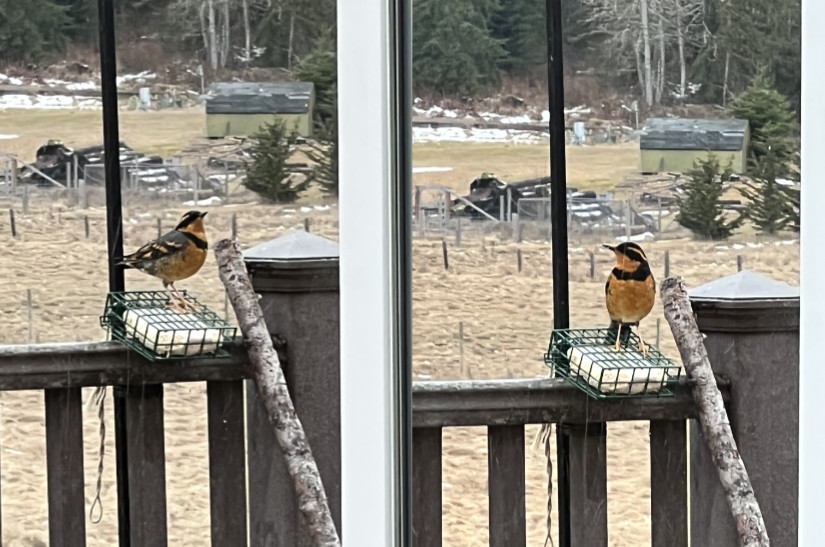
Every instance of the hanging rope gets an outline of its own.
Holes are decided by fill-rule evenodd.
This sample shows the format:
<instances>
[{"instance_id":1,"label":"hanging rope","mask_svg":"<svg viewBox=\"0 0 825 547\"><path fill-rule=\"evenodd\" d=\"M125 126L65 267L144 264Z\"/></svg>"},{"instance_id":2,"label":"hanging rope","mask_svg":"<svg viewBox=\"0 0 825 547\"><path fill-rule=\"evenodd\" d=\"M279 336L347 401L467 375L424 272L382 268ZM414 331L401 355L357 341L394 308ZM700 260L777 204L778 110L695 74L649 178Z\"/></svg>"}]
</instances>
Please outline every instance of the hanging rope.
<instances>
[{"instance_id":1,"label":"hanging rope","mask_svg":"<svg viewBox=\"0 0 825 547\"><path fill-rule=\"evenodd\" d=\"M553 466L551 457L552 451L552 444L551 440L552 432L552 424L543 424L540 433L545 450L547 477L547 504L546 537L544 545L546 547L549 541L551 547L555 545L552 538L552 521L553 477Z\"/></svg>"},{"instance_id":2,"label":"hanging rope","mask_svg":"<svg viewBox=\"0 0 825 547\"><path fill-rule=\"evenodd\" d=\"M105 434L106 434L104 417L106 390L106 386L98 386L92 396L91 402L97 405L98 409L100 446L99 444L99 456L95 497L89 511L89 518L92 523L96 524L101 521L103 513L101 494L105 447ZM97 520L94 517L94 512L96 505L99 509Z\"/></svg>"}]
</instances>

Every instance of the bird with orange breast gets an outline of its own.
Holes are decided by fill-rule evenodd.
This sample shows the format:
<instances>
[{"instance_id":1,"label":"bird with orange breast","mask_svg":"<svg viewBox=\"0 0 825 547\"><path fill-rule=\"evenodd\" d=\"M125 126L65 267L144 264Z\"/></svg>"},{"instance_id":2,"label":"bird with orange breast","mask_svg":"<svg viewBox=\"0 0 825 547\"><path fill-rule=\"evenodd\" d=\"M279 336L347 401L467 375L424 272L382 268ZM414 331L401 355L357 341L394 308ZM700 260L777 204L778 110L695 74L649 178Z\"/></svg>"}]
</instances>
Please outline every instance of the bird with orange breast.
<instances>
[{"instance_id":1,"label":"bird with orange breast","mask_svg":"<svg viewBox=\"0 0 825 547\"><path fill-rule=\"evenodd\" d=\"M639 322L651 312L655 301L655 282L645 253L638 244L631 242L623 242L616 246L602 245L615 253L616 263L607 280L605 288L606 305L611 322L609 333L616 329L615 350L621 352L621 334L623 327L627 328L628 337L632 326L639 327ZM647 349L637 328L639 339L639 350L647 356Z\"/></svg>"},{"instance_id":2,"label":"bird with orange breast","mask_svg":"<svg viewBox=\"0 0 825 547\"><path fill-rule=\"evenodd\" d=\"M175 229L144 245L131 254L123 257L117 264L136 269L162 280L164 286L170 297L170 308L182 313L199 310L197 305L185 299L174 286L175 282L188 278L198 272L205 262L208 252L208 244L203 221L207 213L193 210L185 213L181 218Z\"/></svg>"}]
</instances>

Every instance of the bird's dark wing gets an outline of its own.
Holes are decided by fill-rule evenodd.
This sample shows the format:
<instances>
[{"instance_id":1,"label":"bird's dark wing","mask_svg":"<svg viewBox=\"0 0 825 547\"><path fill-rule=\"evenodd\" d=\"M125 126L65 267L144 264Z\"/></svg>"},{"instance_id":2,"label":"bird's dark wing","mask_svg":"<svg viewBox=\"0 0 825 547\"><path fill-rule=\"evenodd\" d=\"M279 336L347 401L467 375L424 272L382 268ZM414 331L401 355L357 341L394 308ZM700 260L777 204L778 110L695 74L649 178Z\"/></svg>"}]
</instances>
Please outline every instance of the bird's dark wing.
<instances>
[{"instance_id":1,"label":"bird's dark wing","mask_svg":"<svg viewBox=\"0 0 825 547\"><path fill-rule=\"evenodd\" d=\"M171 231L157 239L144 245L130 255L124 256L122 263L126 265L136 265L142 263L151 262L174 255L180 252L184 249L191 243L187 237L182 233L178 231Z\"/></svg>"}]
</instances>

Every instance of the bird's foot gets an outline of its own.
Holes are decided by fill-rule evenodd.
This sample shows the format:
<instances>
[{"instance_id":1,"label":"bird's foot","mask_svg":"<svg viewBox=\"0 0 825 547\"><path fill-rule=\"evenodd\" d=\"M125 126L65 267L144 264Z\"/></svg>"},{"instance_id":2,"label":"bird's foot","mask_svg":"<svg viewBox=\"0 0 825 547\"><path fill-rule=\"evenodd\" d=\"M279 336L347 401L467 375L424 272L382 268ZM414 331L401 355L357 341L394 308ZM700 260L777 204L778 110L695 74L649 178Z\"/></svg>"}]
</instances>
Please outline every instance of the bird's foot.
<instances>
[{"instance_id":1,"label":"bird's foot","mask_svg":"<svg viewBox=\"0 0 825 547\"><path fill-rule=\"evenodd\" d=\"M166 309L176 312L180 314L188 314L191 310L187 309L185 305L185 301L183 301L176 299L170 299L166 305Z\"/></svg>"},{"instance_id":2,"label":"bird's foot","mask_svg":"<svg viewBox=\"0 0 825 547\"><path fill-rule=\"evenodd\" d=\"M178 298L171 298L167 304L166 308L181 314L187 314L200 311L204 308L192 302L187 300L181 296Z\"/></svg>"},{"instance_id":3,"label":"bird's foot","mask_svg":"<svg viewBox=\"0 0 825 547\"><path fill-rule=\"evenodd\" d=\"M622 346L620 341L617 341L615 345L612 346L613 351L620 352L624 351L623 350Z\"/></svg>"},{"instance_id":4,"label":"bird's foot","mask_svg":"<svg viewBox=\"0 0 825 547\"><path fill-rule=\"evenodd\" d=\"M194 312L202 311L203 307L190 301L183 298L181 301L184 307Z\"/></svg>"},{"instance_id":5,"label":"bird's foot","mask_svg":"<svg viewBox=\"0 0 825 547\"><path fill-rule=\"evenodd\" d=\"M639 342L639 350L642 354L645 358L648 354L648 349L646 344L641 340Z\"/></svg>"}]
</instances>

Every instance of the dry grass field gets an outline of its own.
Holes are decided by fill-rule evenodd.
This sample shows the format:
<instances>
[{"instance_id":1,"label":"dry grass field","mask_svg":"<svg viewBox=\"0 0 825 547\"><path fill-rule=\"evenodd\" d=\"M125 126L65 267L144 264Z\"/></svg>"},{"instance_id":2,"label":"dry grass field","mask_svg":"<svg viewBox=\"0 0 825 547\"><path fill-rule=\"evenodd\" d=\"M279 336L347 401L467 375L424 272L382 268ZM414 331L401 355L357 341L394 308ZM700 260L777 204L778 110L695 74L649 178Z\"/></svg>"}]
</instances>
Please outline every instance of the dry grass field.
<instances>
[{"instance_id":1,"label":"dry grass field","mask_svg":"<svg viewBox=\"0 0 825 547\"><path fill-rule=\"evenodd\" d=\"M460 248L450 242L450 271L442 268L440 239L418 237L414 244L414 375L416 380L474 378L539 377L547 374L542 358L552 329L552 286L550 245L540 240L516 244L504 237L467 237ZM102 340L106 335L97 322L104 305L106 281L105 209L76 211L57 201L49 205L39 201L26 216L18 214L19 238L11 239L7 215L0 215L3 250L0 260L0 344L26 343L29 339L26 289L33 290L32 339L39 342ZM48 544L43 399L38 392L8 392L0 394L0 464L4 546L31 546ZM205 385L196 383L166 386L165 415L170 546L208 546L209 509ZM657 279L663 278L663 253L669 250L672 270L693 286L736 272L736 255L742 255L746 268L795 285L799 278L797 236L761 240L749 234L724 243L698 242L685 239L644 243ZM458 547L487 545L486 436L483 428L457 428L445 430L443 458L444 544ZM612 546L649 546L649 484L647 432L646 423L612 424L608 434L608 512ZM450 166L454 172L417 174L416 183L431 180L463 190L481 171L492 171L505 178L530 177L545 173L547 147L440 143L415 145L415 166ZM290 207L261 205L234 199L232 205L211 208L206 225L211 242L230 235L232 213L238 216L239 238L245 248L303 227L303 218L311 218L313 232L336 240L338 236L337 207L318 206L311 199ZM21 135L20 139L2 142L0 151L17 151L26 157L46 138L62 138L70 147L101 142L97 112L0 112L2 131ZM570 244L571 324L578 327L603 326L606 322L602 299L604 278L611 266L611 256L597 239ZM122 113L122 137L130 145L148 153L180 150L202 130L194 115L187 111L172 113ZM570 183L590 188L613 183L635 169L637 154L632 145L569 148ZM536 428L527 429L527 484L528 546L543 545L546 531L546 461L542 451L530 447ZM123 213L126 251L157 235L157 217L170 229L187 206L133 202ZM111 405L111 396L106 400L108 430L103 493L103 520L98 524L87 523L89 546L109 546L116 542L116 506ZM223 289L218 277L212 254L198 276L179 284L222 314L224 309ZM85 416L86 510L93 499L98 446L97 421L93 410ZM160 289L159 281L130 270L126 280L128 289ZM663 317L659 302L641 328L646 340L656 340L656 319ZM678 360L671 336L663 322L661 349ZM459 363L458 323L464 324L464 371ZM596 253L596 280L589 277L588 250ZM83 214L91 217L91 238L84 238ZM523 250L524 271L516 269L516 248Z\"/></svg>"}]
</instances>

